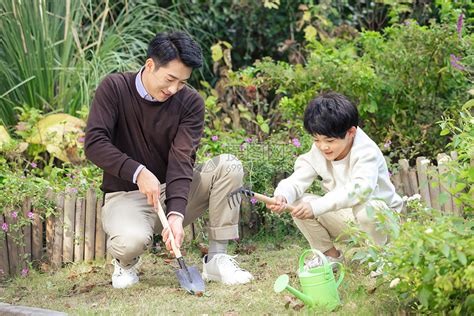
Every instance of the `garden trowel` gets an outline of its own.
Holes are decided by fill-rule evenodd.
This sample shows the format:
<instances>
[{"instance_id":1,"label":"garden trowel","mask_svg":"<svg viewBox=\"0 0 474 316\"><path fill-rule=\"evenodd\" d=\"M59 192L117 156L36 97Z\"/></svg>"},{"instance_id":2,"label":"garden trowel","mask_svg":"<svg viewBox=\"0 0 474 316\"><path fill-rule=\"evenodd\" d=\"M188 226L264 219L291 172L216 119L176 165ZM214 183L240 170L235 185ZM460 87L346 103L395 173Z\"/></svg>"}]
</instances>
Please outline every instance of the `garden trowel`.
<instances>
[{"instance_id":1,"label":"garden trowel","mask_svg":"<svg viewBox=\"0 0 474 316\"><path fill-rule=\"evenodd\" d=\"M166 216L161 206L160 202L156 202L154 207L156 212L157 212L163 227L163 229L169 229L169 236L172 248L172 249L180 267L176 272L180 285L191 294L200 295L204 294L205 288L204 281L201 275L198 270L195 266L187 267L184 261L184 259L179 248L176 246L175 241Z\"/></svg>"},{"instance_id":2,"label":"garden trowel","mask_svg":"<svg viewBox=\"0 0 474 316\"><path fill-rule=\"evenodd\" d=\"M237 189L228 194L228 203L231 208L233 204L235 206L240 203L242 199L242 195L244 195L251 198L254 198L259 201L263 202L267 204L276 204L276 200L273 198L251 191L251 190L244 187L241 187ZM294 206L287 204L285 210L290 211L290 212L294 210Z\"/></svg>"}]
</instances>

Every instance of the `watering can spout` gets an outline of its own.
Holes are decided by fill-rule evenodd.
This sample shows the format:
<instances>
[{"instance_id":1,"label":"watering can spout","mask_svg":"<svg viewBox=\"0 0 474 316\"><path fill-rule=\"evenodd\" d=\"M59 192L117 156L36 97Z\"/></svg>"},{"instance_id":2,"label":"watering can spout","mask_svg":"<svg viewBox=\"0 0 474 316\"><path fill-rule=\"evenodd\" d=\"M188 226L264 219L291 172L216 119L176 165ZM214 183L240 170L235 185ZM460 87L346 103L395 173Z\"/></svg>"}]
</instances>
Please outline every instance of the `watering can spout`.
<instances>
[{"instance_id":1,"label":"watering can spout","mask_svg":"<svg viewBox=\"0 0 474 316\"><path fill-rule=\"evenodd\" d=\"M278 293L281 292L286 289L287 290L299 299L304 302L306 306L312 306L316 303L315 302L312 298L291 286L289 284L289 279L288 275L284 274L285 275L280 275L277 279L274 284L274 291Z\"/></svg>"}]
</instances>

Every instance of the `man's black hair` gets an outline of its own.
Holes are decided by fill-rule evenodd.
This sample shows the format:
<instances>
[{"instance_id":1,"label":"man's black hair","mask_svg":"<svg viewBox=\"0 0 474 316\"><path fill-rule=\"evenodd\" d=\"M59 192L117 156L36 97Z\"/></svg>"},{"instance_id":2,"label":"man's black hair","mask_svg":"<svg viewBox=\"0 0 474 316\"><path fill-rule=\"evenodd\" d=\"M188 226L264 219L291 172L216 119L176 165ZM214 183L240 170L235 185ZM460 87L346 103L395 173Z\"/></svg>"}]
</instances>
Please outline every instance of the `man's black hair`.
<instances>
[{"instance_id":1,"label":"man's black hair","mask_svg":"<svg viewBox=\"0 0 474 316\"><path fill-rule=\"evenodd\" d=\"M328 92L320 95L309 102L304 114L304 128L312 135L322 135L335 138L344 138L348 130L353 126L358 127L358 111L355 105L350 101L344 95L333 92Z\"/></svg>"},{"instance_id":2,"label":"man's black hair","mask_svg":"<svg viewBox=\"0 0 474 316\"><path fill-rule=\"evenodd\" d=\"M177 59L187 66L194 69L201 67L203 62L201 49L198 43L192 39L189 35L183 32L174 32L170 33L157 33L155 37L150 41L147 51L147 58L152 58L157 66L166 66L171 61Z\"/></svg>"}]
</instances>

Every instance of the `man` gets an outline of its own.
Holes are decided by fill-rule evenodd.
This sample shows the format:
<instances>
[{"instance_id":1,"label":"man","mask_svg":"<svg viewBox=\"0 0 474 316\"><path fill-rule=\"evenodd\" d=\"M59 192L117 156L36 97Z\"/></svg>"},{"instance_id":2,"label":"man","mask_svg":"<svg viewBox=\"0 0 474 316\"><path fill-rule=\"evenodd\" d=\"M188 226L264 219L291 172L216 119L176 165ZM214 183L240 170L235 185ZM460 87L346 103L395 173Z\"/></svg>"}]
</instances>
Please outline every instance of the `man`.
<instances>
[{"instance_id":1,"label":"man","mask_svg":"<svg viewBox=\"0 0 474 316\"><path fill-rule=\"evenodd\" d=\"M153 234L161 232L167 249L171 250L169 231L163 229L158 217L153 208L154 203L161 203L167 215L170 227L179 248L182 244L184 233L183 227L191 223L209 209L209 254L203 258L203 278L230 284L248 283L253 277L249 272L239 268L234 258L226 254L227 240L238 238L238 207L231 208L228 204L226 194L241 185L243 176L242 164L232 155L222 155L194 168L196 150L202 136L205 109L203 100L197 92L185 84L194 69L202 66L202 56L200 46L186 34L181 32L169 33L158 33L149 45L145 64L138 73L117 73L106 76L97 89L90 112L86 130L85 149L87 158L104 170L102 188L105 194L102 216L103 227L108 236L107 249L114 258L114 271L112 277L113 288L126 288L138 282L137 268L140 257L151 243Z\"/></svg>"}]
</instances>

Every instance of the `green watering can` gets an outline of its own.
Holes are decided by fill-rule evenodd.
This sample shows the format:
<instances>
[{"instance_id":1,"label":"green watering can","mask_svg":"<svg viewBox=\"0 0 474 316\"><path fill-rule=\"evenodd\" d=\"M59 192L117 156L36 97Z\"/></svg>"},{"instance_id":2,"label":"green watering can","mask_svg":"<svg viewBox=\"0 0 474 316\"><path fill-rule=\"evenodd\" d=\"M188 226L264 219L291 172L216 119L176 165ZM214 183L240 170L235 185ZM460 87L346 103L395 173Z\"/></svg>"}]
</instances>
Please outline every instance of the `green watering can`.
<instances>
[{"instance_id":1,"label":"green watering can","mask_svg":"<svg viewBox=\"0 0 474 316\"><path fill-rule=\"evenodd\" d=\"M286 289L298 298L303 301L308 308L312 309L317 306L324 308L330 312L340 305L340 298L337 290L341 283L345 274L344 267L340 262L333 262L329 263L325 255L316 249L311 249L303 252L299 259L299 269L298 274L302 290L302 293L289 285L289 277L285 274L278 277L274 284L274 291L279 293ZM320 257L324 263L323 266L314 267L305 271L304 266L304 259L309 253L314 253ZM339 265L339 269L340 273L339 278L336 283L333 272L333 265Z\"/></svg>"}]
</instances>

